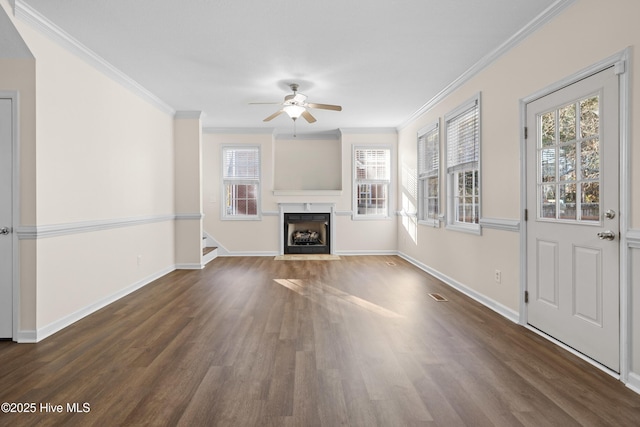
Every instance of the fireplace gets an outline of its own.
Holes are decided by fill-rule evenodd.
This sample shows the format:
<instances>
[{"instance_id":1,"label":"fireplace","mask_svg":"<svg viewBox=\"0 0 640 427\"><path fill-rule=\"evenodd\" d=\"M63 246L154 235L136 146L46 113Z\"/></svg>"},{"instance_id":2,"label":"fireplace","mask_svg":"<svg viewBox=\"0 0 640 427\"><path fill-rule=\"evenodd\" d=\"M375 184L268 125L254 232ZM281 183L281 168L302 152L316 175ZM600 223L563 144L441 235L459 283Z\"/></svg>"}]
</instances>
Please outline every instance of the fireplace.
<instances>
[{"instance_id":1,"label":"fireplace","mask_svg":"<svg viewBox=\"0 0 640 427\"><path fill-rule=\"evenodd\" d=\"M284 213L284 221L283 225L284 235L284 254L330 254L330 234L331 213L325 213L305 212L295 213Z\"/></svg>"}]
</instances>

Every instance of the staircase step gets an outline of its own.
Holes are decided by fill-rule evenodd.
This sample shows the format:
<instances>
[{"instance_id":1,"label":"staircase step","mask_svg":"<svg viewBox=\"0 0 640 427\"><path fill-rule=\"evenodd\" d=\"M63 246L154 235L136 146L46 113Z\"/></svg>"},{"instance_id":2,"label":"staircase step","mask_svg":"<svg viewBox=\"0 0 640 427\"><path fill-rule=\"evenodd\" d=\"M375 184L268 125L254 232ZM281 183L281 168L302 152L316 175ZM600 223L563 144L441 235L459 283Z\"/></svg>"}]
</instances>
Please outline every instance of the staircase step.
<instances>
[{"instance_id":1,"label":"staircase step","mask_svg":"<svg viewBox=\"0 0 640 427\"><path fill-rule=\"evenodd\" d=\"M203 249L203 256L217 249L217 247L206 247L204 248Z\"/></svg>"}]
</instances>

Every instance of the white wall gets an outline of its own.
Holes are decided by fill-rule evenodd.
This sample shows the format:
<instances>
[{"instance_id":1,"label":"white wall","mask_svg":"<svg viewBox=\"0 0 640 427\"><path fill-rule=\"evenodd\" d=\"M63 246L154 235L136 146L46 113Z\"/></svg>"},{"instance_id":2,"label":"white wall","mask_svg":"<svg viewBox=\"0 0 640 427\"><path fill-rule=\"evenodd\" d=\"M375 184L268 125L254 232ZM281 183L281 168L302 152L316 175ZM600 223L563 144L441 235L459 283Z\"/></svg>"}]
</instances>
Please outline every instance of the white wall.
<instances>
[{"instance_id":1,"label":"white wall","mask_svg":"<svg viewBox=\"0 0 640 427\"><path fill-rule=\"evenodd\" d=\"M482 154L482 217L516 223L520 218L520 100L631 46L634 51L640 43L640 27L636 24L640 12L640 2L633 0L615 0L604 2L596 0L578 0L549 22L399 131L399 166L402 170L399 196L405 207L415 205L415 184L410 178L416 171L416 133L420 128L445 115L478 92L482 92ZM398 227L399 250L409 258L475 293L507 314L517 314L519 309L520 239L517 232L483 228L481 237L439 228L415 225L415 218L410 218ZM640 141L636 137L640 120L640 86L636 84L640 77L640 66L633 54L628 69L631 73L631 124L630 161L632 165L640 165ZM631 166L631 201L630 235L637 236L640 225L640 168ZM637 297L640 263L630 262L632 283L621 283L632 290L632 318L637 319L640 308ZM632 350L632 371L638 372L640 367L640 329L635 321L629 334ZM502 270L502 284L495 283L493 275L495 269ZM638 259L634 251L632 261Z\"/></svg>"},{"instance_id":2,"label":"white wall","mask_svg":"<svg viewBox=\"0 0 640 427\"><path fill-rule=\"evenodd\" d=\"M174 171L173 116L129 90L25 23L12 17L12 21L35 58L35 73L30 75L34 92L35 114L21 115L21 178L21 230L28 230L22 234L20 279L21 297L19 335L27 340L39 340L118 297L171 270L174 264ZM29 88L17 86L6 88L21 90L21 101L26 94L26 105L31 106ZM2 7L11 15L10 7L2 2ZM11 78L1 78L11 86Z\"/></svg>"}]
</instances>

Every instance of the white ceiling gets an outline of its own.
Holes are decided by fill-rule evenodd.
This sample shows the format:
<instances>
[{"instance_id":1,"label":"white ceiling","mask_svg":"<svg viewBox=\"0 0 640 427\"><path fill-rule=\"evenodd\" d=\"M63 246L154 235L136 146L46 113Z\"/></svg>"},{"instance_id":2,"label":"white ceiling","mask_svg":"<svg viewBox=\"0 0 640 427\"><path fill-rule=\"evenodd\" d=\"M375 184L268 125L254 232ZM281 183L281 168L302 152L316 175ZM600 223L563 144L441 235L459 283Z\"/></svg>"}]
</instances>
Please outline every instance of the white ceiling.
<instances>
[{"instance_id":1,"label":"white ceiling","mask_svg":"<svg viewBox=\"0 0 640 427\"><path fill-rule=\"evenodd\" d=\"M271 128L290 133L293 122L284 114L266 124L261 120L278 109L278 105L247 105L251 102L281 101L289 91L287 83L296 82L310 102L342 105L343 112L311 110L318 121L313 124L298 120L298 133L350 128L397 127L461 75L501 45L553 4L556 0L255 0L120 0L98 1L76 0L22 0L28 5L176 110L203 111L203 127Z\"/></svg>"}]
</instances>

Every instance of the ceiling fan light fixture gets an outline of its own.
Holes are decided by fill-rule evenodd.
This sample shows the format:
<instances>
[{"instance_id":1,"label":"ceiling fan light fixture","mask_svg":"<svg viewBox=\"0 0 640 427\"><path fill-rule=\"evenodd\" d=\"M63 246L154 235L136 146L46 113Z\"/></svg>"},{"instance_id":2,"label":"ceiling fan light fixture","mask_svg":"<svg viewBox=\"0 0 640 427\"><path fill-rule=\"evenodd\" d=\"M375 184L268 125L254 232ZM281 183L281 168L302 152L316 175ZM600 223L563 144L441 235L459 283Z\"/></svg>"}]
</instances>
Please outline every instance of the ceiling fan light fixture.
<instances>
[{"instance_id":1,"label":"ceiling fan light fixture","mask_svg":"<svg viewBox=\"0 0 640 427\"><path fill-rule=\"evenodd\" d=\"M291 118L295 120L295 119L299 118L302 113L307 110L303 107L298 105L288 105L283 108L283 109L288 115Z\"/></svg>"}]
</instances>

